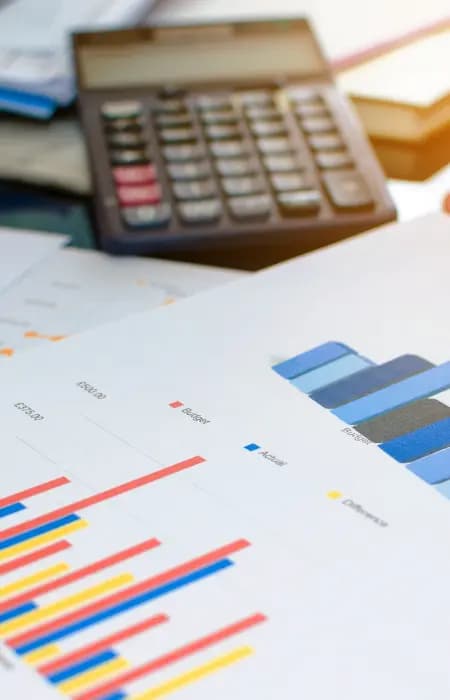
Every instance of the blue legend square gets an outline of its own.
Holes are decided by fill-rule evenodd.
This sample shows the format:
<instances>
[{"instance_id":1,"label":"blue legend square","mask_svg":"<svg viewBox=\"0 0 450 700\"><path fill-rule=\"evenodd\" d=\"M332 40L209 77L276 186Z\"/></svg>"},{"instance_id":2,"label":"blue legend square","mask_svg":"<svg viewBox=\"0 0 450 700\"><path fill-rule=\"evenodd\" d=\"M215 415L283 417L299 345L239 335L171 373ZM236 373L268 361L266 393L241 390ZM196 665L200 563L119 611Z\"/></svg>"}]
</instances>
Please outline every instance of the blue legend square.
<instances>
[{"instance_id":1,"label":"blue legend square","mask_svg":"<svg viewBox=\"0 0 450 700\"><path fill-rule=\"evenodd\" d=\"M251 443L247 445L243 448L245 449L252 452L253 451L260 449L260 446L255 443Z\"/></svg>"}]
</instances>

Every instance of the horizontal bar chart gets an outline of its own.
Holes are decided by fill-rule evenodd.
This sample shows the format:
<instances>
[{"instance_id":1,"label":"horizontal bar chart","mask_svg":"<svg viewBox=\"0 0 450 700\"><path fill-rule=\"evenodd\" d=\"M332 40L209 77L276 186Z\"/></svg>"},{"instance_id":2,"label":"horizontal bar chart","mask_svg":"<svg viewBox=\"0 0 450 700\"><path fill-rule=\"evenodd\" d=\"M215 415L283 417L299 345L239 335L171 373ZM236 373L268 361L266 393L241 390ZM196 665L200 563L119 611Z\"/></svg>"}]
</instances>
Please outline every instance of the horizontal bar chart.
<instances>
[{"instance_id":1,"label":"horizontal bar chart","mask_svg":"<svg viewBox=\"0 0 450 700\"><path fill-rule=\"evenodd\" d=\"M41 545L45 545L87 527L87 521L78 518L65 525L60 525L56 528L51 528L50 531L40 534L34 534L30 537L16 544L12 544L3 549L0 548L0 562L12 558L40 547ZM15 538L11 538L13 541Z\"/></svg>"},{"instance_id":2,"label":"horizontal bar chart","mask_svg":"<svg viewBox=\"0 0 450 700\"><path fill-rule=\"evenodd\" d=\"M365 422L355 425L356 430L373 442L378 443L387 442L406 433L409 433L450 416L450 407L435 399L421 399L405 406L399 409L394 410Z\"/></svg>"},{"instance_id":3,"label":"horizontal bar chart","mask_svg":"<svg viewBox=\"0 0 450 700\"><path fill-rule=\"evenodd\" d=\"M362 370L358 373L335 382L326 387L311 394L311 398L325 408L334 408L350 402L413 375L433 367L432 363L415 355L405 355L380 365L376 365Z\"/></svg>"},{"instance_id":4,"label":"horizontal bar chart","mask_svg":"<svg viewBox=\"0 0 450 700\"><path fill-rule=\"evenodd\" d=\"M58 553L66 550L71 547L71 543L65 540L60 540L49 545L15 558L0 565L0 575L9 573L13 571L17 570Z\"/></svg>"},{"instance_id":5,"label":"horizontal bar chart","mask_svg":"<svg viewBox=\"0 0 450 700\"><path fill-rule=\"evenodd\" d=\"M331 383L358 372L372 365L368 360L352 353L350 353L336 360L304 374L298 377L291 379L291 383L297 388L306 393L311 393Z\"/></svg>"},{"instance_id":6,"label":"horizontal bar chart","mask_svg":"<svg viewBox=\"0 0 450 700\"><path fill-rule=\"evenodd\" d=\"M120 688L125 685L164 668L169 665L208 648L265 621L266 617L260 613L257 613L189 643L172 651L118 676L111 681L103 684L78 697L77 700L98 700L107 694Z\"/></svg>"},{"instance_id":7,"label":"horizontal bar chart","mask_svg":"<svg viewBox=\"0 0 450 700\"><path fill-rule=\"evenodd\" d=\"M446 418L442 420L396 438L388 442L381 444L380 448L399 462L405 463L413 461L431 453L436 452L450 445L450 418Z\"/></svg>"},{"instance_id":8,"label":"horizontal bar chart","mask_svg":"<svg viewBox=\"0 0 450 700\"><path fill-rule=\"evenodd\" d=\"M159 480L199 465L205 462L204 458L200 456L196 456L191 458L169 466L124 483L57 509L44 515L35 518L4 530L0 532L0 543L4 540L27 532L33 529L44 525L58 519L73 515L76 511L81 510L111 499Z\"/></svg>"},{"instance_id":9,"label":"horizontal bar chart","mask_svg":"<svg viewBox=\"0 0 450 700\"><path fill-rule=\"evenodd\" d=\"M11 537L4 539L0 542L0 551L16 545L43 534L53 531L80 520L79 516L72 514L65 517L58 519L52 521Z\"/></svg>"},{"instance_id":10,"label":"horizontal bar chart","mask_svg":"<svg viewBox=\"0 0 450 700\"><path fill-rule=\"evenodd\" d=\"M398 462L406 465L409 470L427 483L435 485L439 492L450 499L450 407L434 396L450 389L450 361L437 365L415 354L404 354L380 364L374 364L355 372L349 363L347 374L338 378L334 371L334 367L360 355L345 344L329 342L307 351L271 368L302 393L309 394L310 398L349 425L370 441L376 443L383 452ZM328 378L328 383L314 389L314 376L320 384L322 379ZM312 376L312 381L308 383L308 375Z\"/></svg>"},{"instance_id":11,"label":"horizontal bar chart","mask_svg":"<svg viewBox=\"0 0 450 700\"><path fill-rule=\"evenodd\" d=\"M47 676L48 679L51 683L56 684L60 683L77 675L93 668L112 659L117 658L117 654L110 650L99 653L81 662L75 664L51 675Z\"/></svg>"}]
</instances>

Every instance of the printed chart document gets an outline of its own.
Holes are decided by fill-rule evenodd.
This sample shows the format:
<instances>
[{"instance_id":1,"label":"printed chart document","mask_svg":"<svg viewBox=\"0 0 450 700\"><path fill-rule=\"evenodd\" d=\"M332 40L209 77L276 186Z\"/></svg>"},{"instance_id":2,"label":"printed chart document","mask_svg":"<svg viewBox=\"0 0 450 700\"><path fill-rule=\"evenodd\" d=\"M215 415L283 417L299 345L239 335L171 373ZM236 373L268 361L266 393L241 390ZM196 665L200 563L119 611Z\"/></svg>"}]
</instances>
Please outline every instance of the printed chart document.
<instances>
[{"instance_id":1,"label":"printed chart document","mask_svg":"<svg viewBox=\"0 0 450 700\"><path fill-rule=\"evenodd\" d=\"M450 219L437 215L399 226L393 225L164 308L140 314L18 357L17 362L1 371L0 418L3 430L0 511L0 679L3 695L12 698L98 700L177 698L184 700L343 698L350 700L447 700L450 683L449 537L450 337L448 326Z\"/></svg>"},{"instance_id":2,"label":"printed chart document","mask_svg":"<svg viewBox=\"0 0 450 700\"><path fill-rule=\"evenodd\" d=\"M0 292L5 289L34 265L43 260L69 241L68 236L21 231L0 227Z\"/></svg>"},{"instance_id":3,"label":"printed chart document","mask_svg":"<svg viewBox=\"0 0 450 700\"><path fill-rule=\"evenodd\" d=\"M42 263L34 267L6 292L0 298L0 358L12 358L19 351L64 340L70 335L122 317L134 312L148 310L158 306L235 279L244 274L238 271L163 260L111 256L100 252L68 248L55 253Z\"/></svg>"}]
</instances>

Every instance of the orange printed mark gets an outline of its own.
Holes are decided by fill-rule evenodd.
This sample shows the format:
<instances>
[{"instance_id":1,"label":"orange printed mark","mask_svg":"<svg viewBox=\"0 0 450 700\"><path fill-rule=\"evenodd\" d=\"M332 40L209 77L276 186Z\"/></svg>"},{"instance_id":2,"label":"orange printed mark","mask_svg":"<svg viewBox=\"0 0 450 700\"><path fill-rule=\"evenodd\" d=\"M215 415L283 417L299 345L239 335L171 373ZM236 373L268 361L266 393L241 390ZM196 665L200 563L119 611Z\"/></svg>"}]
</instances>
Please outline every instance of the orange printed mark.
<instances>
[{"instance_id":1,"label":"orange printed mark","mask_svg":"<svg viewBox=\"0 0 450 700\"><path fill-rule=\"evenodd\" d=\"M169 305L175 302L175 299L171 297L168 297L164 300L163 305Z\"/></svg>"},{"instance_id":2,"label":"orange printed mark","mask_svg":"<svg viewBox=\"0 0 450 700\"><path fill-rule=\"evenodd\" d=\"M15 352L13 348L7 348L9 347L0 349L0 355L11 357L14 353Z\"/></svg>"},{"instance_id":3,"label":"orange printed mark","mask_svg":"<svg viewBox=\"0 0 450 700\"><path fill-rule=\"evenodd\" d=\"M28 331L24 333L24 338L32 338L48 340L52 342L57 342L66 338L66 335L51 335L41 334L35 331Z\"/></svg>"}]
</instances>

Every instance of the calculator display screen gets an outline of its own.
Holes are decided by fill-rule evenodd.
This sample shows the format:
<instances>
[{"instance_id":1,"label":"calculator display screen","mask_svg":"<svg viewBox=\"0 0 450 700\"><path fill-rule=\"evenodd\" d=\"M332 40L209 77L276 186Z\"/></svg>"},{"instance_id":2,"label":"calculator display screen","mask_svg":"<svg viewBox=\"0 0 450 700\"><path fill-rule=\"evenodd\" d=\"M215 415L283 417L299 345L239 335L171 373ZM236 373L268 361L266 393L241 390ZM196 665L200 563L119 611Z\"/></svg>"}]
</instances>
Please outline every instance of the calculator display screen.
<instances>
[{"instance_id":1,"label":"calculator display screen","mask_svg":"<svg viewBox=\"0 0 450 700\"><path fill-rule=\"evenodd\" d=\"M134 85L191 84L219 81L259 81L316 75L326 69L326 63L307 24L303 21L285 20L275 22L245 23L232 25L155 29L139 29L133 32L84 35L77 48L81 82L83 88L96 88L121 87Z\"/></svg>"}]
</instances>

